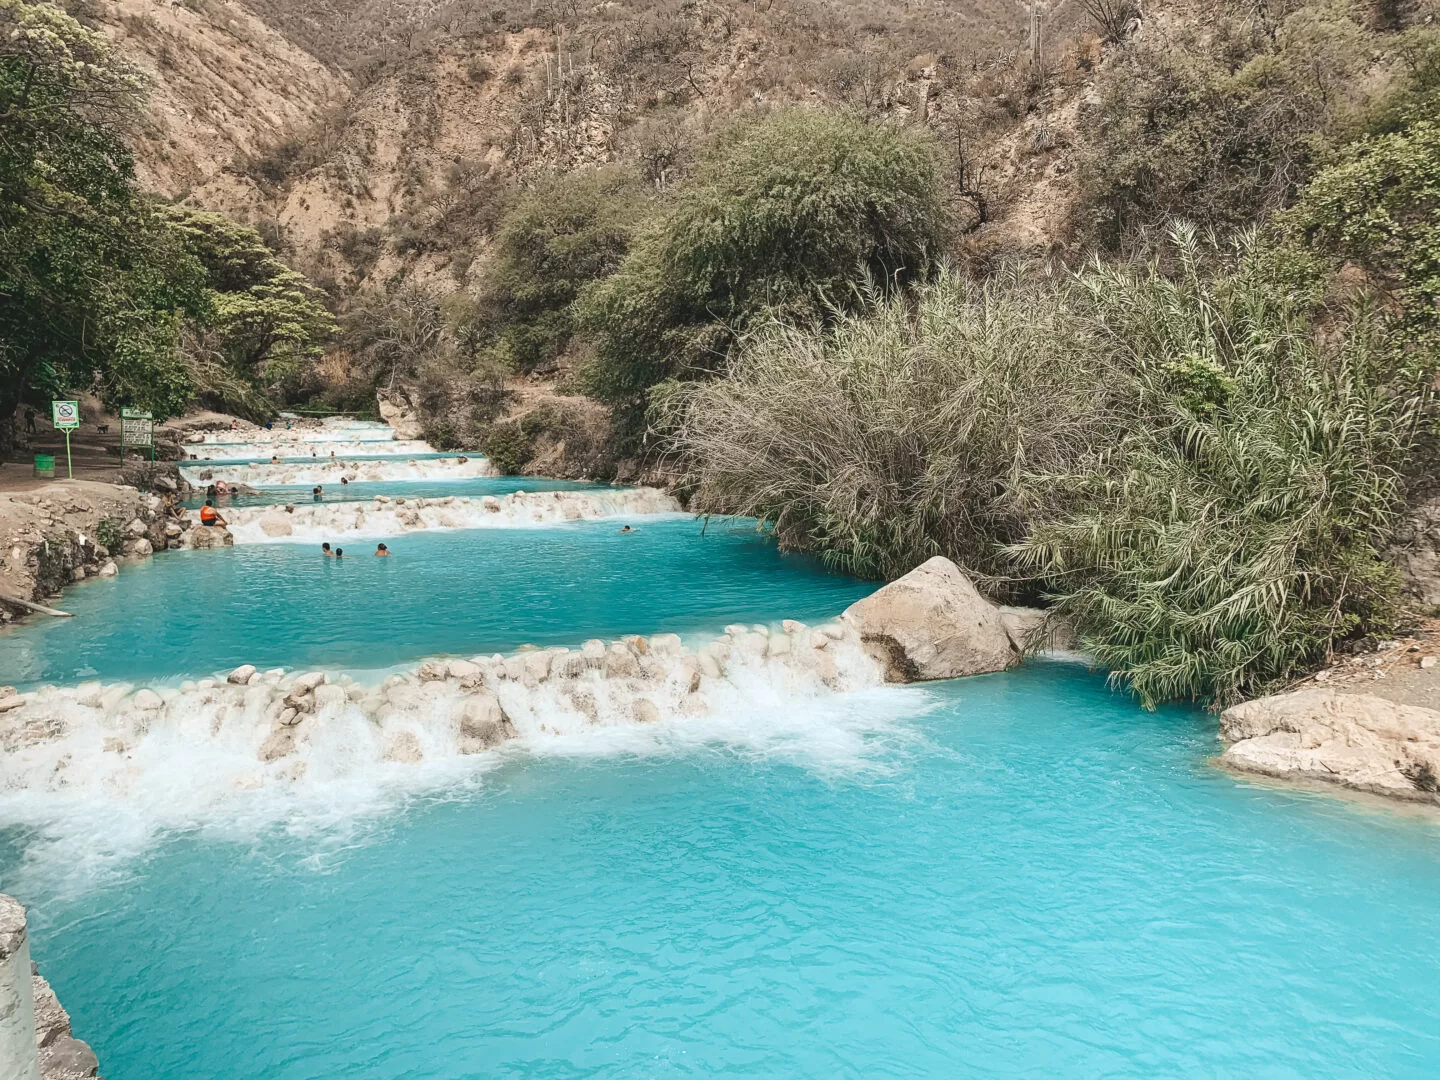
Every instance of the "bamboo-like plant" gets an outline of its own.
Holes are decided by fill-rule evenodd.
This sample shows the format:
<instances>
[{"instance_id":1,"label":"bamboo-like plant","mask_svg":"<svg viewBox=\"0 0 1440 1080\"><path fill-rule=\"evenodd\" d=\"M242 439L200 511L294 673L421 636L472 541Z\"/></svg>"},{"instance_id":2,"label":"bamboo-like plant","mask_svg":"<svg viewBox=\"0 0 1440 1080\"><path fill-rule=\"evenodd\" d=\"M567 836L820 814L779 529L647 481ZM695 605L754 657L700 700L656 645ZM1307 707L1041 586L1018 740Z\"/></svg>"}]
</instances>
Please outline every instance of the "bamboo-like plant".
<instances>
[{"instance_id":1,"label":"bamboo-like plant","mask_svg":"<svg viewBox=\"0 0 1440 1080\"><path fill-rule=\"evenodd\" d=\"M1162 265L1090 266L1068 276L1015 272L978 284L944 273L908 298L874 298L863 313L836 316L828 330L773 324L747 342L729 377L683 393L676 442L689 460L696 507L706 512L759 517L786 546L813 549L849 572L894 577L936 553L956 559L997 595L1042 592L1078 626L1084 647L1148 705L1181 697L1222 705L1314 663L1348 635L1383 630L1394 610L1396 572L1381 558L1403 496L1400 472L1429 403L1429 390L1393 364L1382 321L1355 310L1318 333L1311 313L1248 263L1247 240L1224 252L1182 227L1173 231Z\"/></svg>"}]
</instances>

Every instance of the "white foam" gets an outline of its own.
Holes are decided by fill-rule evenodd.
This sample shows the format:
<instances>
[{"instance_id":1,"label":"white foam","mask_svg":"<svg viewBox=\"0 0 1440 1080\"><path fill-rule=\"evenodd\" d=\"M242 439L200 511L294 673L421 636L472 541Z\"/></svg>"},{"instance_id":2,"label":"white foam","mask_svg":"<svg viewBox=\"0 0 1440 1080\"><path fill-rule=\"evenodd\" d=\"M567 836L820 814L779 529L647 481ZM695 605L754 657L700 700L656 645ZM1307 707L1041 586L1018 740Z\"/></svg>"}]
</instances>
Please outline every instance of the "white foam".
<instances>
[{"instance_id":1,"label":"white foam","mask_svg":"<svg viewBox=\"0 0 1440 1080\"><path fill-rule=\"evenodd\" d=\"M390 537L413 531L530 527L564 522L653 515L683 516L678 501L658 489L642 488L597 492L570 491L518 492L502 496L425 498L392 500L383 496L368 502L298 503L289 509L279 506L225 509L224 515L236 544L279 543L316 543L328 540Z\"/></svg>"},{"instance_id":2,"label":"white foam","mask_svg":"<svg viewBox=\"0 0 1440 1080\"><path fill-rule=\"evenodd\" d=\"M328 674L328 681L308 696L296 694L296 676L270 672L238 686L214 678L158 690L96 683L26 693L24 706L0 716L0 825L34 829L21 874L54 889L84 889L117 873L169 831L188 830L245 840L268 828L340 836L416 794L464 791L512 755L672 755L717 748L747 756L784 758L826 775L876 768L900 730L896 723L925 705L924 692L883 687L883 675L848 625L837 623L815 631L793 624L765 635L740 626L691 650L669 635L463 661L429 661L404 676ZM285 722L286 696L303 704L292 727Z\"/></svg>"},{"instance_id":3,"label":"white foam","mask_svg":"<svg viewBox=\"0 0 1440 1080\"><path fill-rule=\"evenodd\" d=\"M346 461L338 458L313 464L295 463L256 463L236 465L209 465L199 462L182 465L179 470L189 484L202 487L211 482L241 483L257 487L276 485L339 485L342 476L351 482L426 481L467 479L497 475L493 465L483 456L461 455L456 457L429 459Z\"/></svg>"},{"instance_id":4,"label":"white foam","mask_svg":"<svg viewBox=\"0 0 1440 1080\"><path fill-rule=\"evenodd\" d=\"M270 457L327 459L332 456L343 457L353 455L376 456L401 456L436 453L433 447L421 440L360 440L326 441L312 439L302 440L239 442L231 444L193 445L186 448L187 458L199 461L240 461L248 459L267 462Z\"/></svg>"},{"instance_id":5,"label":"white foam","mask_svg":"<svg viewBox=\"0 0 1440 1080\"><path fill-rule=\"evenodd\" d=\"M394 429L382 422L353 420L338 418L328 418L316 424L301 420L300 426L287 429L280 427L268 429L256 426L203 433L201 442L193 445L214 444L300 442L330 442L339 440L381 442L397 438Z\"/></svg>"}]
</instances>

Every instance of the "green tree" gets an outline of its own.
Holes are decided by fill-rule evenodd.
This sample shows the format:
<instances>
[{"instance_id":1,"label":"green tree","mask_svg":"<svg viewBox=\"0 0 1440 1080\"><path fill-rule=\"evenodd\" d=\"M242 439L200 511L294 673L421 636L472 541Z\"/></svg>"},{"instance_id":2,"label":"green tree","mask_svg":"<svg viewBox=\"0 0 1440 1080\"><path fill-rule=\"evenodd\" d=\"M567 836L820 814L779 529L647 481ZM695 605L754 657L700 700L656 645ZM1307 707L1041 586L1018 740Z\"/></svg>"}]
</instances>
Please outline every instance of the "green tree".
<instances>
[{"instance_id":1,"label":"green tree","mask_svg":"<svg viewBox=\"0 0 1440 1080\"><path fill-rule=\"evenodd\" d=\"M597 355L587 380L593 393L619 404L642 405L648 388L668 377L693 377L723 369L737 337L765 311L804 318L853 304L866 277L886 289L924 276L943 252L950 220L940 194L941 163L936 145L927 134L895 125L874 123L835 113L792 110L738 123L722 135L701 161L694 178L681 187L670 210L644 227L616 274L586 289L576 304L582 326L596 337Z\"/></svg>"},{"instance_id":2,"label":"green tree","mask_svg":"<svg viewBox=\"0 0 1440 1080\"><path fill-rule=\"evenodd\" d=\"M1398 305L1396 339L1421 375L1440 365L1440 155L1440 126L1425 119L1398 131L1361 140L1345 148L1334 163L1317 174L1292 209L1279 218L1282 240L1273 256L1281 271L1293 280L1321 281L1347 263L1365 271L1371 285Z\"/></svg>"},{"instance_id":3,"label":"green tree","mask_svg":"<svg viewBox=\"0 0 1440 1080\"><path fill-rule=\"evenodd\" d=\"M505 215L498 236L496 265L490 274L484 296L485 319L494 327L498 354L510 367L528 371L554 361L567 349L575 329L571 305L585 286L614 272L627 251L633 234L646 208L645 192L635 175L625 170L611 168L558 176L538 185L521 197Z\"/></svg>"},{"instance_id":4,"label":"green tree","mask_svg":"<svg viewBox=\"0 0 1440 1080\"><path fill-rule=\"evenodd\" d=\"M296 377L305 366L318 357L337 329L334 319L306 278L280 261L255 230L219 214L175 206L165 209L166 218L187 249L205 269L209 291L206 324L216 332L221 353L237 372L273 382Z\"/></svg>"},{"instance_id":5,"label":"green tree","mask_svg":"<svg viewBox=\"0 0 1440 1080\"><path fill-rule=\"evenodd\" d=\"M95 383L112 405L146 405L165 416L182 407L187 396L184 372L175 353L182 314L198 314L204 307L203 270L171 237L152 205L135 191L132 160L122 136L140 88L138 76L115 58L104 39L52 4L0 0L0 353L0 416L7 420L20 398Z\"/></svg>"}]
</instances>

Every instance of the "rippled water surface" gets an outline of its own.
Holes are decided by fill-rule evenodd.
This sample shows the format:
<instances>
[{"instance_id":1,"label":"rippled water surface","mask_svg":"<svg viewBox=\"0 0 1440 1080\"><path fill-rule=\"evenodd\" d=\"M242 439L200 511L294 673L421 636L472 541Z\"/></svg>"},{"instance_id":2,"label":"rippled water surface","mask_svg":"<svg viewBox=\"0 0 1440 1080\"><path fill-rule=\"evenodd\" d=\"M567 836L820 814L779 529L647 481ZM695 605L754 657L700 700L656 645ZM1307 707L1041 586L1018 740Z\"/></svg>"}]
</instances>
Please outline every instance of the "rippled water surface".
<instances>
[{"instance_id":1,"label":"rippled water surface","mask_svg":"<svg viewBox=\"0 0 1440 1080\"><path fill-rule=\"evenodd\" d=\"M92 580L66 591L64 603L75 619L33 620L0 634L0 671L5 681L24 686L44 681L139 680L205 674L242 664L379 669L431 655L508 651L524 643L578 645L583 638L633 633L718 631L726 622L829 618L875 586L828 572L810 559L781 556L749 526L707 528L689 519L639 520L632 535L621 535L614 521L532 528L408 534L391 540L392 558L374 558L374 539L346 545L346 559L323 558L318 546L262 545L211 551L178 551L125 567L117 578Z\"/></svg>"},{"instance_id":2,"label":"rippled water surface","mask_svg":"<svg viewBox=\"0 0 1440 1080\"><path fill-rule=\"evenodd\" d=\"M380 1078L889 1077L1017 1077L1432 1078L1440 1072L1440 829L1432 821L1239 782L1205 764L1215 749L1213 718L1190 711L1141 712L1076 665L1044 664L1023 671L898 694L900 720L876 718L860 754L833 755L822 708L810 734L780 746L738 734L763 730L765 716L736 718L736 738L681 749L664 741L576 748L566 757L517 753L449 798L420 798L362 834L269 833L233 841L179 835L130 868L128 880L65 898L33 885L34 951L111 1080Z\"/></svg>"}]
</instances>

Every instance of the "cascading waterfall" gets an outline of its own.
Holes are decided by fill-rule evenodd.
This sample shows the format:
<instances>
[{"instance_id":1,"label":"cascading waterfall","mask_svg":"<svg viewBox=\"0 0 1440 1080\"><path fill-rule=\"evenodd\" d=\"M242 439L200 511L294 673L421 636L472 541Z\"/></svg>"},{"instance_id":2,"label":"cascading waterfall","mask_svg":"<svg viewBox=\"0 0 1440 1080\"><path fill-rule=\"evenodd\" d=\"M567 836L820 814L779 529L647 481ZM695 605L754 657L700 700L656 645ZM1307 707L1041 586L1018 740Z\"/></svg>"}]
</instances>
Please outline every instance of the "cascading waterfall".
<instances>
[{"instance_id":1,"label":"cascading waterfall","mask_svg":"<svg viewBox=\"0 0 1440 1080\"><path fill-rule=\"evenodd\" d=\"M257 671L251 666L170 687L91 683L34 690L0 717L0 817L41 830L48 838L34 853L87 864L74 872L88 877L110 860L132 856L165 829L218 826L241 818L251 827L313 813L317 825L386 808L393 793L447 784L516 752L564 755L658 750L712 744L805 758L848 770L865 759L865 734L915 712L924 691L876 691L884 682L883 668L866 650L854 628L842 619L813 628L788 620L779 626L733 625L711 640L686 644L674 634L587 641L579 648L527 649L508 655L434 659L400 672Z\"/></svg>"},{"instance_id":2,"label":"cascading waterfall","mask_svg":"<svg viewBox=\"0 0 1440 1080\"><path fill-rule=\"evenodd\" d=\"M289 506L246 507L227 510L226 517L235 543L348 541L353 538L380 538L416 531L531 527L545 524L638 516L683 515L678 501L657 489L641 488L594 493L565 491L517 492L502 496L423 498L411 499L377 496L369 502L301 503Z\"/></svg>"},{"instance_id":3,"label":"cascading waterfall","mask_svg":"<svg viewBox=\"0 0 1440 1080\"><path fill-rule=\"evenodd\" d=\"M203 487L215 481L253 486L339 484L342 477L350 482L450 480L497 475L497 471L482 454L443 456L423 440L398 440L390 427L372 422L330 419L313 428L209 432L186 446L187 461L181 465L181 474L190 485Z\"/></svg>"},{"instance_id":4,"label":"cascading waterfall","mask_svg":"<svg viewBox=\"0 0 1440 1080\"><path fill-rule=\"evenodd\" d=\"M182 465L179 471L189 484L201 487L216 481L260 487L279 485L339 485L342 477L349 482L414 481L465 479L499 475L489 460L480 455L459 455L455 457L424 459L367 460L323 459L317 462L250 463L226 465L207 465L201 462Z\"/></svg>"},{"instance_id":5,"label":"cascading waterfall","mask_svg":"<svg viewBox=\"0 0 1440 1080\"><path fill-rule=\"evenodd\" d=\"M192 446L186 447L187 459L205 462L266 463L272 456L283 459L302 459L298 463L302 464L313 458L346 457L399 457L436 454L435 450L422 440L359 440L329 441L293 440L256 441Z\"/></svg>"}]
</instances>

